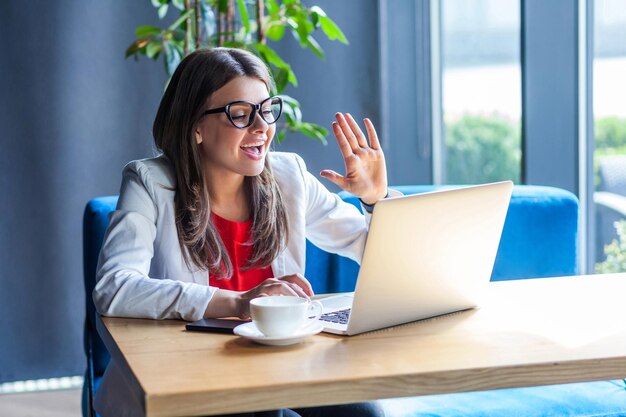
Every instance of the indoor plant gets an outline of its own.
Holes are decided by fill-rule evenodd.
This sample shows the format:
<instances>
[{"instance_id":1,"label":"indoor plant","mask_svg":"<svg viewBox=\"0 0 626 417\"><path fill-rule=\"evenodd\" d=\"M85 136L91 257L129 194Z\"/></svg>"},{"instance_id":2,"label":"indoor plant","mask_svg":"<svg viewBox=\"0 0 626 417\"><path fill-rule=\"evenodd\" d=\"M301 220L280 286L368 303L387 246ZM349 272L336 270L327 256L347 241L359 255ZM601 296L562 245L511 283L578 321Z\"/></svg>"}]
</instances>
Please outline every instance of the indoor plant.
<instances>
[{"instance_id":1,"label":"indoor plant","mask_svg":"<svg viewBox=\"0 0 626 417\"><path fill-rule=\"evenodd\" d=\"M178 64L185 55L199 48L221 46L236 47L246 49L258 55L269 67L276 84L274 93L283 96L285 121L277 135L277 141L283 141L287 130L296 131L317 139L325 143L326 129L316 124L304 122L298 101L282 93L288 84L297 85L297 78L290 65L281 58L277 52L267 45L267 41L279 42L289 30L304 49L309 49L322 59L325 53L312 35L319 29L331 40L338 40L347 45L347 39L338 26L317 6L307 7L299 0L150 0L160 19L166 20L172 9L176 15L172 22L163 28L154 26L140 26L135 30L136 38L126 51L126 57L144 55L154 60L163 59L168 77L172 75Z\"/></svg>"}]
</instances>

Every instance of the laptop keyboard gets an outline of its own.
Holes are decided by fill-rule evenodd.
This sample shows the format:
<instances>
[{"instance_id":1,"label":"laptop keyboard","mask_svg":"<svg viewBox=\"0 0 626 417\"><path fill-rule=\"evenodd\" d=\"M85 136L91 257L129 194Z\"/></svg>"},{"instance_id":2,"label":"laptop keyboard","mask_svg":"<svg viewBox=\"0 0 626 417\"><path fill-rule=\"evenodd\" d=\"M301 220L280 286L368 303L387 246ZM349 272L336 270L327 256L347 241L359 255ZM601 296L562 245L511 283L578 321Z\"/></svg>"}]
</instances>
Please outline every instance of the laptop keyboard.
<instances>
[{"instance_id":1,"label":"laptop keyboard","mask_svg":"<svg viewBox=\"0 0 626 417\"><path fill-rule=\"evenodd\" d=\"M351 310L351 307L346 309L340 310L328 313L321 315L319 320L324 321L335 323L343 324L347 324Z\"/></svg>"}]
</instances>

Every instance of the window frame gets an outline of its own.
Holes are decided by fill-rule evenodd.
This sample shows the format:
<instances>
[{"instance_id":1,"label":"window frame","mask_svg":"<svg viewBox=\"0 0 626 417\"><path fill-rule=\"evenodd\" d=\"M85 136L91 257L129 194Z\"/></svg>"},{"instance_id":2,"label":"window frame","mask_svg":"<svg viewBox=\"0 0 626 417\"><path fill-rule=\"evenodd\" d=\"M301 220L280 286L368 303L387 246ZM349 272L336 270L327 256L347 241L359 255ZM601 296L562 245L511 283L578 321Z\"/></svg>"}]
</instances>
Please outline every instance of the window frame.
<instances>
[{"instance_id":1,"label":"window frame","mask_svg":"<svg viewBox=\"0 0 626 417\"><path fill-rule=\"evenodd\" d=\"M522 74L522 183L552 186L568 190L579 196L579 273L592 273L594 255L593 152L593 0L580 0L568 2L539 2L531 0L520 0L520 59ZM385 151L390 161L389 176L391 184L440 184L444 182L445 158L443 131L441 84L441 0L396 0L391 8L385 0L378 0L381 74L380 93L382 100L381 119ZM391 44L396 50L409 51L401 56L390 56ZM414 101L398 100L400 96L408 97L410 90L416 91ZM398 123L409 119L411 123Z\"/></svg>"}]
</instances>

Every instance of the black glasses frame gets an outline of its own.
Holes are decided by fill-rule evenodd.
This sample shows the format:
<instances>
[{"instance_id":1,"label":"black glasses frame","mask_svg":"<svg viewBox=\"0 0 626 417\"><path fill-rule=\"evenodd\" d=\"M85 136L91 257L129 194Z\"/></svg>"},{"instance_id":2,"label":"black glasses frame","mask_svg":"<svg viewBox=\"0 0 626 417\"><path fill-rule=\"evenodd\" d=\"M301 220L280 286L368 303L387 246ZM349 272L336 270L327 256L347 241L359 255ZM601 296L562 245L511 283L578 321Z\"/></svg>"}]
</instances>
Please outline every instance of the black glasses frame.
<instances>
[{"instance_id":1,"label":"black glasses frame","mask_svg":"<svg viewBox=\"0 0 626 417\"><path fill-rule=\"evenodd\" d=\"M282 98L278 96L271 96L260 103L256 104L245 101L237 101L230 103L223 107L206 110L199 116L201 118L209 114L226 113L229 120L234 127L240 129L244 129L254 124L257 112L265 122L270 125L276 123L282 114L283 104ZM245 126L237 126L232 118L230 111L231 105L246 104L252 106L252 111L250 114L248 122ZM268 121L261 110L262 107L266 102L278 99L279 107L279 111L277 116L272 121Z\"/></svg>"}]
</instances>

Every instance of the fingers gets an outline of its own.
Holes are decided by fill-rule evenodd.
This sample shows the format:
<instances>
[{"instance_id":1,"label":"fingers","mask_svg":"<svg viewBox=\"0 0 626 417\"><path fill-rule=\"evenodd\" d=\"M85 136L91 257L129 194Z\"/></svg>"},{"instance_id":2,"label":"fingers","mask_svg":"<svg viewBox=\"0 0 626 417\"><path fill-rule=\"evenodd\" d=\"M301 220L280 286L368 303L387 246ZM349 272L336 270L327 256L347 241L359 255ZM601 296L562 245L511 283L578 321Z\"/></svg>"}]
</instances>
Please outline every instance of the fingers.
<instances>
[{"instance_id":1,"label":"fingers","mask_svg":"<svg viewBox=\"0 0 626 417\"><path fill-rule=\"evenodd\" d=\"M349 124L346 117L341 113L336 113L335 115L337 124L341 131L341 132L348 142L352 151L357 149L361 146L359 143L355 133Z\"/></svg>"},{"instance_id":2,"label":"fingers","mask_svg":"<svg viewBox=\"0 0 626 417\"><path fill-rule=\"evenodd\" d=\"M312 287L306 278L299 274L295 274L277 278L271 278L264 281L251 292L254 292L251 298L262 296L278 295L295 296L308 299L313 293Z\"/></svg>"},{"instance_id":3,"label":"fingers","mask_svg":"<svg viewBox=\"0 0 626 417\"><path fill-rule=\"evenodd\" d=\"M352 135L354 135L359 146L363 148L367 148L368 146L364 135L357 123L349 113L346 113L345 120L351 131Z\"/></svg>"},{"instance_id":4,"label":"fingers","mask_svg":"<svg viewBox=\"0 0 626 417\"><path fill-rule=\"evenodd\" d=\"M309 296L302 287L294 283L286 283L289 287L295 294L297 296L301 298L309 299Z\"/></svg>"},{"instance_id":5,"label":"fingers","mask_svg":"<svg viewBox=\"0 0 626 417\"><path fill-rule=\"evenodd\" d=\"M299 274L291 274L293 275L288 275L280 278L280 280L288 282L295 285L299 288L302 289L307 296L313 296L314 294L312 287L309 281L303 276Z\"/></svg>"},{"instance_id":6,"label":"fingers","mask_svg":"<svg viewBox=\"0 0 626 417\"><path fill-rule=\"evenodd\" d=\"M272 295L277 295L292 296L308 298L302 289L296 285L288 282L286 282L279 278L273 278L265 281L261 284L262 288L262 293L267 296Z\"/></svg>"},{"instance_id":7,"label":"fingers","mask_svg":"<svg viewBox=\"0 0 626 417\"><path fill-rule=\"evenodd\" d=\"M334 183L341 188L344 189L346 180L345 177L332 170L322 170L320 173L321 176L329 180Z\"/></svg>"},{"instance_id":8,"label":"fingers","mask_svg":"<svg viewBox=\"0 0 626 417\"><path fill-rule=\"evenodd\" d=\"M295 274L277 278L273 278L267 279L257 286L241 295L237 313L240 318L248 318L250 314L249 309L249 302L254 298L279 295L288 296L293 296L307 299L314 294L312 288L307 279L299 274Z\"/></svg>"},{"instance_id":9,"label":"fingers","mask_svg":"<svg viewBox=\"0 0 626 417\"><path fill-rule=\"evenodd\" d=\"M255 298L280 295L287 296L294 296L307 299L314 295L311 284L301 274L294 274L276 278L271 278L264 281L256 287L242 294L240 303L237 314L240 318L244 319L249 318L250 314L249 302Z\"/></svg>"},{"instance_id":10,"label":"fingers","mask_svg":"<svg viewBox=\"0 0 626 417\"><path fill-rule=\"evenodd\" d=\"M333 132L337 140L338 145L344 159L349 157L352 153L353 148L344 134L341 128L337 122L333 122L332 125Z\"/></svg>"},{"instance_id":11,"label":"fingers","mask_svg":"<svg viewBox=\"0 0 626 417\"><path fill-rule=\"evenodd\" d=\"M369 145L361 129L352 116L348 113L344 114L337 112L335 116L337 121L332 123L333 131L338 141L342 153L345 157L359 148L366 148L370 147L376 150L380 150L380 143L374 126L370 119L365 118L364 122L369 140Z\"/></svg>"},{"instance_id":12,"label":"fingers","mask_svg":"<svg viewBox=\"0 0 626 417\"><path fill-rule=\"evenodd\" d=\"M365 118L364 121L365 127L367 131L369 140L370 140L370 147L375 150L379 150L380 148L380 143L375 129L373 124L369 118Z\"/></svg>"}]
</instances>

